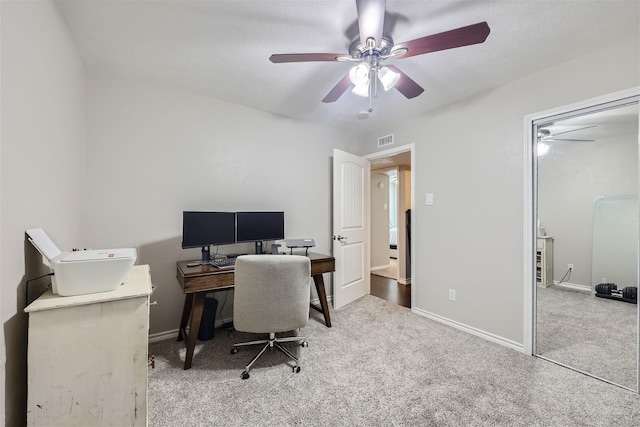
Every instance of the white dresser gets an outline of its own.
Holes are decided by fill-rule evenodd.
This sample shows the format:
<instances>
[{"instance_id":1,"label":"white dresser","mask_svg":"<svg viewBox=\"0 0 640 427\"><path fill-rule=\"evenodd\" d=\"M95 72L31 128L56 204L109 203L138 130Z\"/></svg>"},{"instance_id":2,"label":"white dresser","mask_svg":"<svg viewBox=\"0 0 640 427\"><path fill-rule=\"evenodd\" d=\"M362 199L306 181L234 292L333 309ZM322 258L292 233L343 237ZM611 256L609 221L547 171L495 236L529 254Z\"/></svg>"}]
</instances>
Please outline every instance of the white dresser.
<instances>
[{"instance_id":1,"label":"white dresser","mask_svg":"<svg viewBox=\"0 0 640 427\"><path fill-rule=\"evenodd\" d=\"M133 266L126 282L114 291L67 297L56 296L49 290L24 309L29 314L28 347L28 382L27 425L35 426L145 426L147 422L147 388L149 299L152 289L149 265Z\"/></svg>"}]
</instances>

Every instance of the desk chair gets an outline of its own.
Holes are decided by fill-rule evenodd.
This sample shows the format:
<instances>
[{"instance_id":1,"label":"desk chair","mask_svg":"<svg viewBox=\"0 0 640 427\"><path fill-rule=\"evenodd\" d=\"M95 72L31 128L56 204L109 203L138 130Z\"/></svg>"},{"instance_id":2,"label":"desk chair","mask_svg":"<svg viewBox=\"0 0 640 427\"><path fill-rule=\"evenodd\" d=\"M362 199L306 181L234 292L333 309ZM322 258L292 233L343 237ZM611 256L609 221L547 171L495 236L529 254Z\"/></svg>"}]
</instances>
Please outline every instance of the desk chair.
<instances>
[{"instance_id":1,"label":"desk chair","mask_svg":"<svg viewBox=\"0 0 640 427\"><path fill-rule=\"evenodd\" d=\"M238 331L256 333L269 333L268 339L236 343L231 351L232 355L238 352L238 347L259 344L265 344L261 350L246 367L241 376L243 380L249 378L249 371L258 358L268 349L275 347L295 362L293 373L300 372L299 359L279 343L302 341L302 347L308 347L306 338L298 336L277 338L275 334L302 328L307 324L309 313L311 271L309 259L305 256L287 255L246 255L237 258L235 266L233 316L234 328Z\"/></svg>"}]
</instances>

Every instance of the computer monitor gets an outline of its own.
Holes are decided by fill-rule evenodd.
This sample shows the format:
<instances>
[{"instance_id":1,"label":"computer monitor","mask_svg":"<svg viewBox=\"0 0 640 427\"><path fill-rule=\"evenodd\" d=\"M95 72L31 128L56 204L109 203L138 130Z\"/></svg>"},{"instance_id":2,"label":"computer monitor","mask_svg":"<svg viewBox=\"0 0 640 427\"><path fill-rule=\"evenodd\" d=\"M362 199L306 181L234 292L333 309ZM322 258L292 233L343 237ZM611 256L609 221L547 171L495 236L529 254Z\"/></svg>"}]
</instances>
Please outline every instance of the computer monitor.
<instances>
[{"instance_id":1,"label":"computer monitor","mask_svg":"<svg viewBox=\"0 0 640 427\"><path fill-rule=\"evenodd\" d=\"M236 212L236 242L255 242L256 253L263 253L262 244L264 241L284 239L284 212L245 212Z\"/></svg>"},{"instance_id":2,"label":"computer monitor","mask_svg":"<svg viewBox=\"0 0 640 427\"><path fill-rule=\"evenodd\" d=\"M211 263L210 250L211 245L235 244L235 231L236 213L230 212L183 211L183 234L182 249L200 247L202 253L201 264L207 264Z\"/></svg>"}]
</instances>

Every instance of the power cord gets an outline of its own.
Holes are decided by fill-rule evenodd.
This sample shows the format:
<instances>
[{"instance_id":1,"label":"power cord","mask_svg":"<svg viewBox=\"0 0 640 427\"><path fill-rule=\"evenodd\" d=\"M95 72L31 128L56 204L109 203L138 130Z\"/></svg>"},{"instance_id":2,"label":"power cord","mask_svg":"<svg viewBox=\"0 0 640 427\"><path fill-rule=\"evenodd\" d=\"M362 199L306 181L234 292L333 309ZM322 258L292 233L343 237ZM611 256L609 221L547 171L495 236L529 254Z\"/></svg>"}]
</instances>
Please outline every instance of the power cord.
<instances>
[{"instance_id":1,"label":"power cord","mask_svg":"<svg viewBox=\"0 0 640 427\"><path fill-rule=\"evenodd\" d=\"M570 278L572 270L570 269L568 269L564 276L562 278L557 284L563 283L562 282L566 279L568 280Z\"/></svg>"},{"instance_id":2,"label":"power cord","mask_svg":"<svg viewBox=\"0 0 640 427\"><path fill-rule=\"evenodd\" d=\"M219 331L232 332L233 330L233 323L231 322L226 322L221 325L221 326L217 328ZM223 312L226 305L228 299L228 295L229 291L225 291L225 297L220 307L220 311L221 317Z\"/></svg>"}]
</instances>

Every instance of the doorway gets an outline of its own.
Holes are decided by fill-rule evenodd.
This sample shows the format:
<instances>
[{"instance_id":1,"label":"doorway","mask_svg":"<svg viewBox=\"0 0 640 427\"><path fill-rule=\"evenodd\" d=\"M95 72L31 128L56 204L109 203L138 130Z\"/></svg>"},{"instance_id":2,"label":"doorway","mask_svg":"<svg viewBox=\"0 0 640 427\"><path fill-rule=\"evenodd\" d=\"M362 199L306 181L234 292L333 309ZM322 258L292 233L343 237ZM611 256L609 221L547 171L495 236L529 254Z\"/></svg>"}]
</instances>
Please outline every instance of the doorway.
<instances>
[{"instance_id":1,"label":"doorway","mask_svg":"<svg viewBox=\"0 0 640 427\"><path fill-rule=\"evenodd\" d=\"M412 171L412 145L377 153L368 157L371 165L371 294L378 297L402 306L411 308L411 235Z\"/></svg>"}]
</instances>

